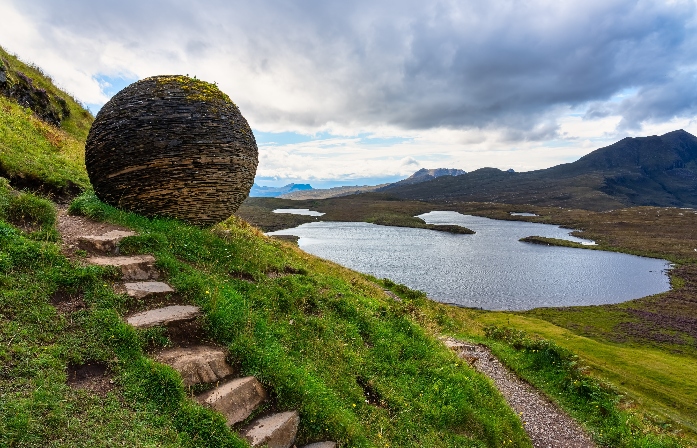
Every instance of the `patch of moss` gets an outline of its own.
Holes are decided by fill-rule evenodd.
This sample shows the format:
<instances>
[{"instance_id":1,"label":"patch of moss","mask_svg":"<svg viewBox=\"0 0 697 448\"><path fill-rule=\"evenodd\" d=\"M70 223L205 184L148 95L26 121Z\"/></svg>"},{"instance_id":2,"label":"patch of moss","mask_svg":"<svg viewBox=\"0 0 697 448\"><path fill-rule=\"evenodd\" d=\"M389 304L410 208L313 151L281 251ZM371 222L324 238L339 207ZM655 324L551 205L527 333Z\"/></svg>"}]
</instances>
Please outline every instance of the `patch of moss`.
<instances>
[{"instance_id":1,"label":"patch of moss","mask_svg":"<svg viewBox=\"0 0 697 448\"><path fill-rule=\"evenodd\" d=\"M187 76L179 75L171 76L160 76L156 78L157 84L164 85L176 84L187 93L186 98L192 101L213 102L222 102L234 105L231 99L214 84Z\"/></svg>"}]
</instances>

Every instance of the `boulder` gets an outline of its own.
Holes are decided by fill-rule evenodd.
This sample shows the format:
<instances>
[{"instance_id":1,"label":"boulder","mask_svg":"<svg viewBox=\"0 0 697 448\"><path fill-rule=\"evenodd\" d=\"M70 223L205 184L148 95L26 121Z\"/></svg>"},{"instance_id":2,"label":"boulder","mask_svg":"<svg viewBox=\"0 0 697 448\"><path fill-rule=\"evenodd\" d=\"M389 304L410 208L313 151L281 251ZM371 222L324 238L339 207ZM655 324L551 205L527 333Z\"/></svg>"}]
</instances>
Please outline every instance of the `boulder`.
<instances>
[{"instance_id":1,"label":"boulder","mask_svg":"<svg viewBox=\"0 0 697 448\"><path fill-rule=\"evenodd\" d=\"M118 93L106 103L97 115L87 138L85 153L86 168L96 194L101 200L116 207L150 216L167 216L199 224L212 224L228 218L247 197L254 179L258 162L258 150L252 130L236 105L213 84L184 76L155 76L135 82Z\"/></svg>"}]
</instances>

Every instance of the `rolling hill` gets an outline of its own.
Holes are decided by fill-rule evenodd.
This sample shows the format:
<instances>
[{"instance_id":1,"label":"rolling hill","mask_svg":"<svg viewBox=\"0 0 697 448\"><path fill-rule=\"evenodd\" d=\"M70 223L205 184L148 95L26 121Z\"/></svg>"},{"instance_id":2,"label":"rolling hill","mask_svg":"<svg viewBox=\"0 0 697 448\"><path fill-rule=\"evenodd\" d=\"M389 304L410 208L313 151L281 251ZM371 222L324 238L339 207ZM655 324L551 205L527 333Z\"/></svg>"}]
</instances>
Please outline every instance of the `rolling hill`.
<instances>
[{"instance_id":1,"label":"rolling hill","mask_svg":"<svg viewBox=\"0 0 697 448\"><path fill-rule=\"evenodd\" d=\"M697 207L697 137L683 130L678 130L659 136L625 138L609 146L596 150L574 162L536 171L517 173L491 168L482 168L460 176L444 176L426 182L410 185L392 185L381 190L386 193L404 199L451 201L472 201L571 207L602 211L630 206L652 206Z\"/></svg>"}]
</instances>

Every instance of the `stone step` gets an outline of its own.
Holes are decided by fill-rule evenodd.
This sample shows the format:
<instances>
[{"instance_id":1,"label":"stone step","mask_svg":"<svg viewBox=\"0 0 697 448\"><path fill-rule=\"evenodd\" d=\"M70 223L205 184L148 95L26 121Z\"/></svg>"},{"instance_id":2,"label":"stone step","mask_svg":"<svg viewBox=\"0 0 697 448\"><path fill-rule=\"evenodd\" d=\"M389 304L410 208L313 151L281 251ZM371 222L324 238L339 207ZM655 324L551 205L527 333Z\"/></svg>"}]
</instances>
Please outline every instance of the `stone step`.
<instances>
[{"instance_id":1,"label":"stone step","mask_svg":"<svg viewBox=\"0 0 697 448\"><path fill-rule=\"evenodd\" d=\"M337 445L336 442L326 441L322 442L318 442L309 444L302 447L300 448L336 448Z\"/></svg>"},{"instance_id":2,"label":"stone step","mask_svg":"<svg viewBox=\"0 0 697 448\"><path fill-rule=\"evenodd\" d=\"M89 252L94 253L109 254L118 253L118 248L119 244L123 238L135 235L137 233L129 231L113 230L101 235L92 235L82 236L78 238L78 247Z\"/></svg>"},{"instance_id":3,"label":"stone step","mask_svg":"<svg viewBox=\"0 0 697 448\"><path fill-rule=\"evenodd\" d=\"M182 375L183 381L186 386L203 383L209 383L221 380L227 376L231 375L235 372L226 362L226 351L220 348L208 346L192 346L194 347L168 349L155 356L156 360L170 366L176 370Z\"/></svg>"},{"instance_id":4,"label":"stone step","mask_svg":"<svg viewBox=\"0 0 697 448\"><path fill-rule=\"evenodd\" d=\"M174 292L174 290L166 283L154 281L144 281L142 282L127 282L123 285L128 296L138 299L152 299L161 297Z\"/></svg>"},{"instance_id":5,"label":"stone step","mask_svg":"<svg viewBox=\"0 0 697 448\"><path fill-rule=\"evenodd\" d=\"M265 400L267 395L262 385L253 377L247 377L243 378L237 378L222 384L216 388L202 394L197 397L197 401L203 405L207 406L223 414L226 418L228 425L233 425L244 420Z\"/></svg>"},{"instance_id":6,"label":"stone step","mask_svg":"<svg viewBox=\"0 0 697 448\"><path fill-rule=\"evenodd\" d=\"M444 339L443 342L447 348L449 348L454 351L458 351L462 350L467 347L464 343L450 339Z\"/></svg>"},{"instance_id":7,"label":"stone step","mask_svg":"<svg viewBox=\"0 0 697 448\"><path fill-rule=\"evenodd\" d=\"M142 312L132 315L126 319L127 323L137 328L146 328L159 325L173 324L190 321L194 319L200 315L200 308L195 306L183 305L175 305Z\"/></svg>"},{"instance_id":8,"label":"stone step","mask_svg":"<svg viewBox=\"0 0 697 448\"><path fill-rule=\"evenodd\" d=\"M87 263L100 266L114 266L121 270L123 280L155 280L159 278L159 272L155 266L155 258L150 255L140 255L136 256L126 256L104 257L99 256L88 258Z\"/></svg>"},{"instance_id":9,"label":"stone step","mask_svg":"<svg viewBox=\"0 0 697 448\"><path fill-rule=\"evenodd\" d=\"M294 443L298 428L299 422L299 416L297 411L287 411L289 412L278 413L263 417L254 421L243 430L241 434L250 444L253 447L267 446L269 448L290 448Z\"/></svg>"}]
</instances>

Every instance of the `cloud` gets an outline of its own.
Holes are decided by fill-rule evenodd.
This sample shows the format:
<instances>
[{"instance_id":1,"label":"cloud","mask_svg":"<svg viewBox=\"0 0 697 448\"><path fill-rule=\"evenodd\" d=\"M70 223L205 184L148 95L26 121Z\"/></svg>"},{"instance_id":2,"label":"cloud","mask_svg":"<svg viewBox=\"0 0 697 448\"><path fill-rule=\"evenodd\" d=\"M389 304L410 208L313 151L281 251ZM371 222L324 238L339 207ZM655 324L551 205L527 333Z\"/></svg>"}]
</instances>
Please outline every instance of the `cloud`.
<instances>
[{"instance_id":1,"label":"cloud","mask_svg":"<svg viewBox=\"0 0 697 448\"><path fill-rule=\"evenodd\" d=\"M555 2L548 0L513 1L509 0L476 1L358 0L349 2L310 0L227 1L129 0L96 3L89 0L5 0L0 44L39 64L63 86L86 103L102 104L108 97L105 79L136 79L156 74L181 73L216 82L240 107L254 129L270 132L327 133L342 136L382 133L413 139L413 144L385 146L383 151L367 152L350 138L303 149L323 158L325 171L347 176L364 171L365 159L391 172L400 172L400 161L410 156L426 165L424 155L410 152L416 147L428 154L436 147L441 161L472 160L462 155L513 148L557 147L551 141L580 139L606 142L622 133L693 117L697 111L695 1L595 0ZM291 165L274 168L278 175L306 167L307 159L294 159L292 146L282 155ZM585 134L593 123L602 123L602 133L594 138ZM567 118L569 113L586 119L588 127ZM522 155L519 162L508 160L518 170L529 163ZM575 129L584 129L584 136L573 134ZM333 166L329 158L342 161Z\"/></svg>"},{"instance_id":2,"label":"cloud","mask_svg":"<svg viewBox=\"0 0 697 448\"><path fill-rule=\"evenodd\" d=\"M406 157L400 160L400 166L405 167L416 167L420 166L420 164L417 160L412 157Z\"/></svg>"},{"instance_id":3,"label":"cloud","mask_svg":"<svg viewBox=\"0 0 697 448\"><path fill-rule=\"evenodd\" d=\"M682 71L670 76L663 83L644 86L634 95L618 104L616 114L622 116L622 120L619 125L619 129L641 129L643 123L647 122L652 123L667 121L679 116L696 116L697 110L697 68Z\"/></svg>"}]
</instances>

